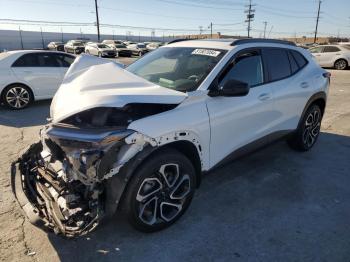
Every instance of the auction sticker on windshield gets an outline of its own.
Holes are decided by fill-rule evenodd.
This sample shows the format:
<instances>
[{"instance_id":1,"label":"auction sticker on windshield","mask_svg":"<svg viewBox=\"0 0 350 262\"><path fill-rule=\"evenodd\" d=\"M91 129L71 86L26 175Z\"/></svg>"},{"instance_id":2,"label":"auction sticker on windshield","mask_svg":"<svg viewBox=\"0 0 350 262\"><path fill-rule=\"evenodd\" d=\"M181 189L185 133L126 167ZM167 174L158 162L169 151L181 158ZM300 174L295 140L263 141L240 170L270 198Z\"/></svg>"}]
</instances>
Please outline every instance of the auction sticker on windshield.
<instances>
[{"instance_id":1,"label":"auction sticker on windshield","mask_svg":"<svg viewBox=\"0 0 350 262\"><path fill-rule=\"evenodd\" d=\"M209 56L216 57L221 53L220 51L205 49L196 49L190 54L197 55L204 55Z\"/></svg>"}]
</instances>

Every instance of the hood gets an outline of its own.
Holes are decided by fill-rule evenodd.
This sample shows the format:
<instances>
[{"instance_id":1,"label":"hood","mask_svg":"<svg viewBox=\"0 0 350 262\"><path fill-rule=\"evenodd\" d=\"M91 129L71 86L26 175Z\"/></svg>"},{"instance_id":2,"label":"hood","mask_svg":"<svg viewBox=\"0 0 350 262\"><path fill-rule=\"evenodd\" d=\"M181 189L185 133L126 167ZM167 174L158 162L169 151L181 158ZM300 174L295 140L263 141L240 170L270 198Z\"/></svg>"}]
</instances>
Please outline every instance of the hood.
<instances>
[{"instance_id":1,"label":"hood","mask_svg":"<svg viewBox=\"0 0 350 262\"><path fill-rule=\"evenodd\" d=\"M180 104L187 96L187 94L159 86L148 81L125 70L116 63L109 60L91 57L93 56L83 55L74 62L68 71L59 89L56 93L51 104L50 113L53 123L59 122L77 113L96 107L121 107L131 103Z\"/></svg>"}]
</instances>

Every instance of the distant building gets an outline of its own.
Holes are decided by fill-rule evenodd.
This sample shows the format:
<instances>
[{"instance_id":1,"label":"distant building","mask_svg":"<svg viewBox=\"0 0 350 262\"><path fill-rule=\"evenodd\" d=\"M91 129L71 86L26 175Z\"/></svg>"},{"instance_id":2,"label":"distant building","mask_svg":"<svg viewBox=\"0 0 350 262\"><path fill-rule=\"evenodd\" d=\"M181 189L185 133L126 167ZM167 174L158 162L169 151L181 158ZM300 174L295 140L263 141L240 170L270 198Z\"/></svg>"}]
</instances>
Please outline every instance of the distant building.
<instances>
[{"instance_id":1,"label":"distant building","mask_svg":"<svg viewBox=\"0 0 350 262\"><path fill-rule=\"evenodd\" d=\"M349 42L349 39L347 38L328 37L327 37L317 37L316 43L321 44L325 44L341 42ZM283 40L286 40L294 42L298 44L309 44L314 43L314 37L310 37L302 36L304 37L291 38L293 37L287 38L283 38Z\"/></svg>"}]
</instances>

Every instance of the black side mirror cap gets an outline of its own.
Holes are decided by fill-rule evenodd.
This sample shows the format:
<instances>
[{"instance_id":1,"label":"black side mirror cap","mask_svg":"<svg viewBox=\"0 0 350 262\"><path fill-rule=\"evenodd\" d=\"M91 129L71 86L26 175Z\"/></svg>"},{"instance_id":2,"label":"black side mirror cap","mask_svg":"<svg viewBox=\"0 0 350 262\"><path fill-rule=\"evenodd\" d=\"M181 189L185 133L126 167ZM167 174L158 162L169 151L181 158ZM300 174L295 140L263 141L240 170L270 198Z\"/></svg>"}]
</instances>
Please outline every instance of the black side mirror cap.
<instances>
[{"instance_id":1,"label":"black side mirror cap","mask_svg":"<svg viewBox=\"0 0 350 262\"><path fill-rule=\"evenodd\" d=\"M213 97L214 96L225 96L229 97L244 96L248 94L249 92L250 87L248 83L233 79L230 79L225 82L223 86L219 87L218 85L215 85L215 87L209 91L208 95Z\"/></svg>"}]
</instances>

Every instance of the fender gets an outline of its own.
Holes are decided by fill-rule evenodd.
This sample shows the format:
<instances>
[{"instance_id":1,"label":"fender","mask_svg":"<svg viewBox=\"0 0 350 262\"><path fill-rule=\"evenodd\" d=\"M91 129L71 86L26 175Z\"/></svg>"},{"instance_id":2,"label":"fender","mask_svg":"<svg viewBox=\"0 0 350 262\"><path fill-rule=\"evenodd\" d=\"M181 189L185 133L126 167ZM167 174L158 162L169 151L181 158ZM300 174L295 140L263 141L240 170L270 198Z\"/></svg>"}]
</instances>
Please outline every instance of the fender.
<instances>
[{"instance_id":1,"label":"fender","mask_svg":"<svg viewBox=\"0 0 350 262\"><path fill-rule=\"evenodd\" d=\"M309 99L304 108L299 120L298 127L300 126L307 110L310 106L310 105L316 101L316 100L321 99L324 101L326 107L327 96L325 92L323 90L312 95ZM324 113L323 111L322 113ZM323 117L323 114L322 115Z\"/></svg>"}]
</instances>

